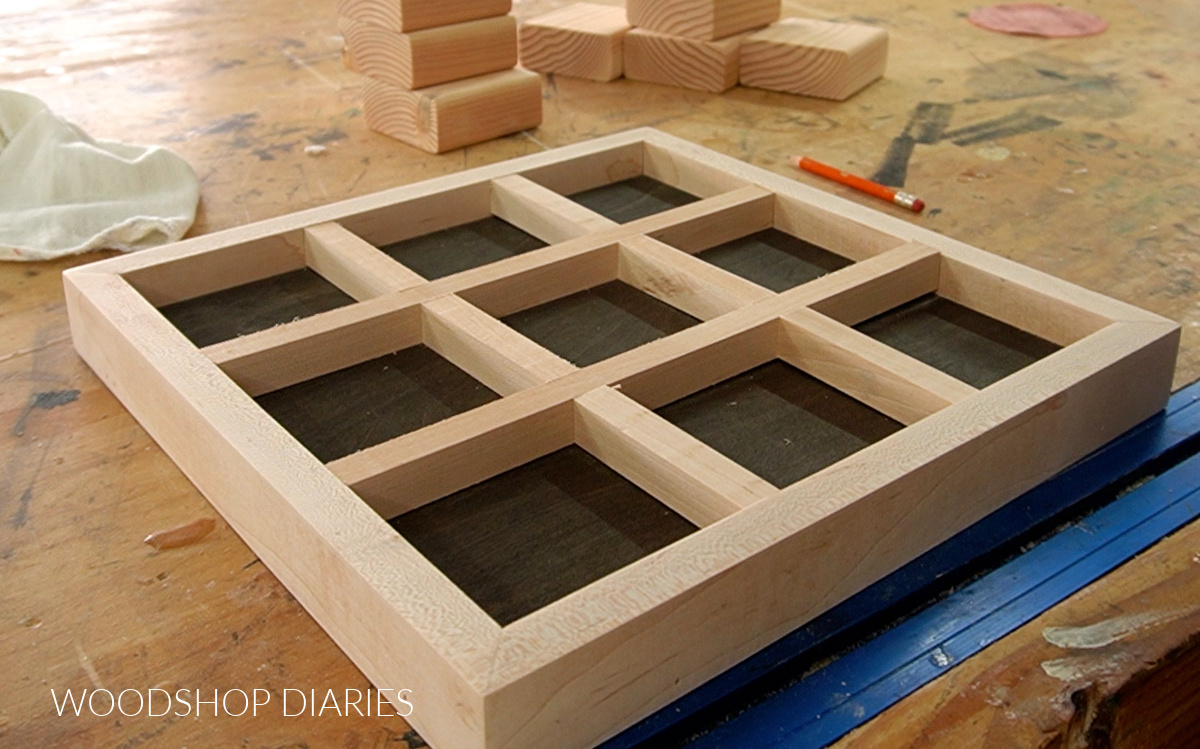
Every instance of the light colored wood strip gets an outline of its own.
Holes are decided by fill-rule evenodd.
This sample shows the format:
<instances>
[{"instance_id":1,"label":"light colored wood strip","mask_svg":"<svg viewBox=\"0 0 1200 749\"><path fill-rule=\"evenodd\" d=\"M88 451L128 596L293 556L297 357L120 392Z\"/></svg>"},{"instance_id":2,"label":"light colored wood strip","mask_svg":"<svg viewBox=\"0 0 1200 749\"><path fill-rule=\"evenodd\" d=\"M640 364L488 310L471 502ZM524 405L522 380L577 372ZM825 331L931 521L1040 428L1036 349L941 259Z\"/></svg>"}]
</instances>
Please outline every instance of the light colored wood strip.
<instances>
[{"instance_id":1,"label":"light colored wood strip","mask_svg":"<svg viewBox=\"0 0 1200 749\"><path fill-rule=\"evenodd\" d=\"M940 255L934 249L915 243L892 250L888 254L895 262L888 272L880 273L859 284L811 305L813 309L846 325L854 325L923 295L937 291L941 265ZM846 270L859 266L849 266Z\"/></svg>"},{"instance_id":2,"label":"light colored wood strip","mask_svg":"<svg viewBox=\"0 0 1200 749\"><path fill-rule=\"evenodd\" d=\"M656 356L636 362L599 365L607 371L597 372L603 382L615 382L614 388L648 408L655 409L741 373L775 358L777 354L777 321L774 317L777 301L769 301L767 310L748 309L709 324L695 327L676 335L687 334L685 342L668 341L654 342Z\"/></svg>"},{"instance_id":3,"label":"light colored wood strip","mask_svg":"<svg viewBox=\"0 0 1200 749\"><path fill-rule=\"evenodd\" d=\"M617 223L537 183L518 175L510 175L493 181L491 206L493 214L550 244L554 244L615 227Z\"/></svg>"},{"instance_id":4,"label":"light colored wood strip","mask_svg":"<svg viewBox=\"0 0 1200 749\"><path fill-rule=\"evenodd\" d=\"M755 183L723 169L676 146L675 142L655 142L647 141L644 145L644 171L645 175L703 198L709 198L750 187Z\"/></svg>"},{"instance_id":5,"label":"light colored wood strip","mask_svg":"<svg viewBox=\"0 0 1200 749\"><path fill-rule=\"evenodd\" d=\"M915 271L911 266L918 265L918 273L929 273L928 265L937 262L939 251L916 242L903 245L889 251L855 263L783 292L778 296L787 303L787 309L800 305L817 307L825 302L832 303L879 278L888 278L896 274L911 274Z\"/></svg>"},{"instance_id":6,"label":"light colored wood strip","mask_svg":"<svg viewBox=\"0 0 1200 749\"><path fill-rule=\"evenodd\" d=\"M1001 279L1004 286L1024 287L1037 296L1062 301L1067 307L1067 313L1072 320L1068 324L1077 340L1079 335L1088 335L1098 325L1105 325L1109 322L1136 322L1151 323L1160 322L1165 318L1125 302L1104 295L1003 257L982 251L967 244L939 234L923 232L924 236L919 241L938 250L951 263L946 263L943 272L947 274L947 292L969 301L970 293L961 294L955 288L960 284L983 282L983 277L974 278L960 277L959 274L979 273ZM1031 302L1040 308L1045 302L1035 301Z\"/></svg>"},{"instance_id":7,"label":"light colored wood strip","mask_svg":"<svg viewBox=\"0 0 1200 749\"><path fill-rule=\"evenodd\" d=\"M489 280L462 290L460 296L495 317L501 317L617 279L618 247L614 244L580 253L573 253L556 262L529 263L524 270L510 271L505 275L488 276Z\"/></svg>"},{"instance_id":8,"label":"light colored wood strip","mask_svg":"<svg viewBox=\"0 0 1200 749\"><path fill-rule=\"evenodd\" d=\"M571 444L574 439L574 411L569 390L560 386L526 390L347 456L328 464L328 468L385 518L391 518L516 467Z\"/></svg>"},{"instance_id":9,"label":"light colored wood strip","mask_svg":"<svg viewBox=\"0 0 1200 749\"><path fill-rule=\"evenodd\" d=\"M775 228L802 239L829 251L855 261L860 261L905 244L908 240L897 234L888 233L868 224L828 210L820 206L788 195L779 194L775 212Z\"/></svg>"},{"instance_id":10,"label":"light colored wood strip","mask_svg":"<svg viewBox=\"0 0 1200 749\"><path fill-rule=\"evenodd\" d=\"M1059 345L1068 345L1112 323L1113 319L1094 311L1095 302L1072 289L1053 288L1041 274L1021 268L1006 268L996 263L993 271L986 270L986 264L976 264L970 260L943 256L938 295ZM1111 306L1112 313L1119 315L1124 311ZM1079 297L1083 305L1071 303ZM1002 275L994 271L1008 271Z\"/></svg>"},{"instance_id":11,"label":"light colored wood strip","mask_svg":"<svg viewBox=\"0 0 1200 749\"><path fill-rule=\"evenodd\" d=\"M773 227L775 199L774 194L755 186L749 185L721 195L722 203L711 211L651 232L649 236L683 251L694 254L755 233Z\"/></svg>"},{"instance_id":12,"label":"light colored wood strip","mask_svg":"<svg viewBox=\"0 0 1200 749\"><path fill-rule=\"evenodd\" d=\"M475 180L417 196L394 204L352 214L338 220L341 225L370 244L380 247L490 217L491 179Z\"/></svg>"},{"instance_id":13,"label":"light colored wood strip","mask_svg":"<svg viewBox=\"0 0 1200 749\"><path fill-rule=\"evenodd\" d=\"M635 142L626 142L595 149L568 161L564 160L525 169L518 172L523 176L563 195L569 195L639 176L643 173L643 144L640 139Z\"/></svg>"},{"instance_id":14,"label":"light colored wood strip","mask_svg":"<svg viewBox=\"0 0 1200 749\"><path fill-rule=\"evenodd\" d=\"M903 424L912 424L952 404L970 397L978 392L975 388L871 338L809 309L791 311L783 318L780 333L779 358L827 383Z\"/></svg>"},{"instance_id":15,"label":"light colored wood strip","mask_svg":"<svg viewBox=\"0 0 1200 749\"><path fill-rule=\"evenodd\" d=\"M575 371L575 367L457 296L449 295L423 303L423 342L438 353L499 394L506 395L552 380Z\"/></svg>"},{"instance_id":16,"label":"light colored wood strip","mask_svg":"<svg viewBox=\"0 0 1200 749\"><path fill-rule=\"evenodd\" d=\"M305 262L300 231L292 231L284 234L264 237L236 243L199 254L189 254L169 262L139 267L124 273L124 278L154 306L160 307L304 268Z\"/></svg>"},{"instance_id":17,"label":"light colored wood strip","mask_svg":"<svg viewBox=\"0 0 1200 749\"><path fill-rule=\"evenodd\" d=\"M773 296L772 292L753 283L649 237L639 236L621 242L618 266L618 279L702 320L707 320Z\"/></svg>"},{"instance_id":18,"label":"light colored wood strip","mask_svg":"<svg viewBox=\"0 0 1200 749\"><path fill-rule=\"evenodd\" d=\"M775 487L697 439L611 388L598 388L576 399L576 443L699 527L704 527L778 492Z\"/></svg>"},{"instance_id":19,"label":"light colored wood strip","mask_svg":"<svg viewBox=\"0 0 1200 749\"><path fill-rule=\"evenodd\" d=\"M250 395L260 395L421 343L421 317L418 300L397 304L393 297L380 297L368 302L341 308L203 348L202 352Z\"/></svg>"},{"instance_id":20,"label":"light colored wood strip","mask_svg":"<svg viewBox=\"0 0 1200 749\"><path fill-rule=\"evenodd\" d=\"M304 249L307 266L359 301L376 297L390 292L425 284L425 279L393 260L375 247L335 222L329 222L306 228L304 232Z\"/></svg>"}]
</instances>

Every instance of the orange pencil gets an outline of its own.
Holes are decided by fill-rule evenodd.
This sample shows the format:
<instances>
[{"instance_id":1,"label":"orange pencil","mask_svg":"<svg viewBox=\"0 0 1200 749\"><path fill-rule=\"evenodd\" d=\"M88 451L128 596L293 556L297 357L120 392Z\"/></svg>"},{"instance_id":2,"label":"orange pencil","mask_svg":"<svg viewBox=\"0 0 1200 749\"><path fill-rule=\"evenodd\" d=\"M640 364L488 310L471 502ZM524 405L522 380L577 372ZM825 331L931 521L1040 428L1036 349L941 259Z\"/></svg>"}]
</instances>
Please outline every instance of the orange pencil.
<instances>
[{"instance_id":1,"label":"orange pencil","mask_svg":"<svg viewBox=\"0 0 1200 749\"><path fill-rule=\"evenodd\" d=\"M835 181L918 213L925 209L924 201L914 195L897 190L855 175L850 174L804 156L792 156L789 161L798 168Z\"/></svg>"}]
</instances>

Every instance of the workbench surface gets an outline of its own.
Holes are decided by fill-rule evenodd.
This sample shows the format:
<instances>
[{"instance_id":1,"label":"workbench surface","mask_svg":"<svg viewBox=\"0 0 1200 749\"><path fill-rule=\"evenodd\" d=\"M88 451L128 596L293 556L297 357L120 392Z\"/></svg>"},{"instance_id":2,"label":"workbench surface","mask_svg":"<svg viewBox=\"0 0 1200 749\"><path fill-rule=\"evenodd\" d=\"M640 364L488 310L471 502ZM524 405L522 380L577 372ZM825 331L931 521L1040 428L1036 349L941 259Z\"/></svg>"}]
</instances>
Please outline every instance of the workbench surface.
<instances>
[{"instance_id":1,"label":"workbench surface","mask_svg":"<svg viewBox=\"0 0 1200 749\"><path fill-rule=\"evenodd\" d=\"M0 86L35 94L96 138L168 146L189 161L201 179L202 203L193 236L647 124L895 215L1176 320L1184 327L1175 387L1200 377L1200 49L1200 6L1183 0L1079 0L1071 4L1107 19L1111 29L1093 38L1051 40L990 34L966 22L971 0L860 1L849 15L841 2L784 0L784 14L881 25L892 34L887 76L842 104L741 88L714 95L621 80L606 85L558 77L544 81L545 123L537 130L433 157L367 130L357 98L364 79L342 67L333 0L99 0L33 0L20 10L0 9ZM0 265L0 670L0 746L421 746L401 718L265 713L256 717L58 717L50 689L282 690L366 689L367 681L224 523L197 545L158 552L141 543L146 534L216 513L74 353L63 300L61 271L112 253L93 253L57 262ZM946 741L955 746L1050 745L1087 723L1079 712L1200 632L1200 525L1194 524L921 690L842 741L849 746L905 746ZM1143 618L1101 668L1054 676L1038 666L1064 654L1041 635L1047 625L1082 625L1130 615ZM786 157L801 152L855 173L899 175L930 207L919 217L790 168ZM567 3L549 0L517 1L514 11L524 18Z\"/></svg>"}]
</instances>

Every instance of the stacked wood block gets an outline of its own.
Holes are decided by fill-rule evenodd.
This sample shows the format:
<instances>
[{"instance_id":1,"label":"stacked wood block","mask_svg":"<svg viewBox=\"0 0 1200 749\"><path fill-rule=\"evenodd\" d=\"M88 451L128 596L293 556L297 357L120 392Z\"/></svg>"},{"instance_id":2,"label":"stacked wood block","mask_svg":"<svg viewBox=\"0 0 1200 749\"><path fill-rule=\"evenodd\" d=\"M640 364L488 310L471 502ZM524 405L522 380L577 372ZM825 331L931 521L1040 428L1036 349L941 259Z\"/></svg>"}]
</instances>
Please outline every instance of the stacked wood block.
<instances>
[{"instance_id":1,"label":"stacked wood block","mask_svg":"<svg viewBox=\"0 0 1200 749\"><path fill-rule=\"evenodd\" d=\"M583 78L604 82L613 80L623 75L623 38L630 28L623 8L589 3L578 3L525 21L520 27L520 55L522 65L530 70Z\"/></svg>"},{"instance_id":2,"label":"stacked wood block","mask_svg":"<svg viewBox=\"0 0 1200 749\"><path fill-rule=\"evenodd\" d=\"M887 31L869 26L794 18L780 20L780 0L627 0L625 11L613 6L579 3L523 22L520 33L520 59L527 69L609 82L623 74L631 79L718 93L741 83L746 86L843 101L884 74L887 54Z\"/></svg>"},{"instance_id":3,"label":"stacked wood block","mask_svg":"<svg viewBox=\"0 0 1200 749\"><path fill-rule=\"evenodd\" d=\"M780 2L776 0L628 0L626 8L628 20L633 26L658 33L709 41L728 38L734 35L772 23L780 17Z\"/></svg>"},{"instance_id":4,"label":"stacked wood block","mask_svg":"<svg viewBox=\"0 0 1200 749\"><path fill-rule=\"evenodd\" d=\"M746 32L767 25L780 17L780 0L628 0L626 8L628 21L635 27L625 37L625 74L628 78L712 92L724 91L737 84L739 77L739 47Z\"/></svg>"},{"instance_id":5,"label":"stacked wood block","mask_svg":"<svg viewBox=\"0 0 1200 749\"><path fill-rule=\"evenodd\" d=\"M364 91L364 110L369 128L431 152L438 153L539 126L542 116L541 84L538 75L514 68L517 61L517 26L510 14L512 0L339 0L339 27L345 42L343 59L347 67L371 78Z\"/></svg>"},{"instance_id":6,"label":"stacked wood block","mask_svg":"<svg viewBox=\"0 0 1200 749\"><path fill-rule=\"evenodd\" d=\"M742 85L837 100L844 100L883 75L886 65L888 42L887 32L876 27L796 18L787 18L743 39L740 55L740 80Z\"/></svg>"}]
</instances>

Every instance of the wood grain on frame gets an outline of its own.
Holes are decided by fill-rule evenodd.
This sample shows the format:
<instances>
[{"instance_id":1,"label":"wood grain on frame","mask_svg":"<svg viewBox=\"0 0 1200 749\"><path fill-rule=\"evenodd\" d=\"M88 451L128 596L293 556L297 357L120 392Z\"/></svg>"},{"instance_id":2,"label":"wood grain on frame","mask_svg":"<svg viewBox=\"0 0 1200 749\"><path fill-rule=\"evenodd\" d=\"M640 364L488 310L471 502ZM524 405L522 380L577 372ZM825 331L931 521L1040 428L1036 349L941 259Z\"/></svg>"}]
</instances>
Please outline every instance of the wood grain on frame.
<instances>
[{"instance_id":1,"label":"wood grain on frame","mask_svg":"<svg viewBox=\"0 0 1200 749\"><path fill-rule=\"evenodd\" d=\"M960 243L655 131L638 130L80 268L64 273L72 332L81 354L225 517L374 683L414 685L423 701L410 720L434 747L592 746L839 602L1163 407L1180 335L1178 325ZM705 526L501 625L384 521L574 445L587 447L644 489ZM658 420L655 409L779 360L908 426L778 491ZM506 395L323 465L251 398L425 341ZM574 238L420 284L400 273L395 291L369 280L377 258L330 222L375 246L490 216L495 182L500 206L539 222L537 198L514 174L563 195L646 175L704 199L616 226L598 222ZM930 291L1063 346L977 393L851 329L851 325ZM583 368L568 367L502 327L494 319L622 276L709 319ZM329 240L312 260L359 291L364 300L200 350L154 308L305 267L305 231ZM748 232L774 227L857 262L780 293L772 293L691 256L720 215ZM664 284L700 282L711 282L713 292L665 290ZM658 244L675 236L686 250Z\"/></svg>"}]
</instances>

